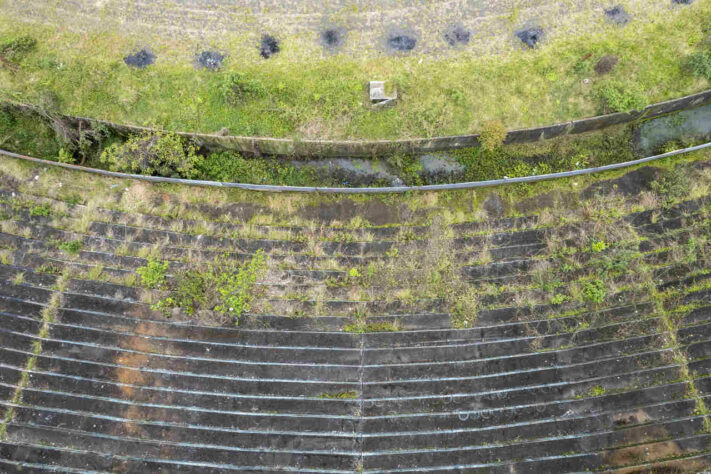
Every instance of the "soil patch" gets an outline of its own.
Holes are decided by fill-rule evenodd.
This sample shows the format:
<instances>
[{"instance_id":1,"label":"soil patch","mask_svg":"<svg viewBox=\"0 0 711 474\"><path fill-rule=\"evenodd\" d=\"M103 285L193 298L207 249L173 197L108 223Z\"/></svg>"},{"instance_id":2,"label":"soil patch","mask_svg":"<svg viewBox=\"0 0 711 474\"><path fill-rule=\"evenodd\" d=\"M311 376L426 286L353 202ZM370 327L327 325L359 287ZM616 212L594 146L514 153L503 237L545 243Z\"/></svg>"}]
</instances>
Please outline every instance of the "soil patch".
<instances>
[{"instance_id":1,"label":"soil patch","mask_svg":"<svg viewBox=\"0 0 711 474\"><path fill-rule=\"evenodd\" d=\"M471 36L471 32L465 28L461 25L452 25L445 31L444 36L445 41L451 46L465 45L469 43Z\"/></svg>"},{"instance_id":2,"label":"soil patch","mask_svg":"<svg viewBox=\"0 0 711 474\"><path fill-rule=\"evenodd\" d=\"M398 206L389 205L377 200L373 200L362 203L355 202L350 199L341 199L334 202L327 202L321 203L315 206L310 206L303 208L299 211L299 215L308 220L313 220L327 224L336 221L343 223L348 222L355 217L360 217L365 218L371 225L377 225L398 224L404 221L410 220L420 212L414 212L405 204Z\"/></svg>"},{"instance_id":3,"label":"soil patch","mask_svg":"<svg viewBox=\"0 0 711 474\"><path fill-rule=\"evenodd\" d=\"M484 201L482 205L487 214L491 218L499 218L504 216L506 212L507 208L500 195L495 192L491 192Z\"/></svg>"},{"instance_id":4,"label":"soil patch","mask_svg":"<svg viewBox=\"0 0 711 474\"><path fill-rule=\"evenodd\" d=\"M340 48L343 44L345 39L346 33L346 29L340 28L331 27L321 32L320 37L322 46L329 50L335 50Z\"/></svg>"},{"instance_id":5,"label":"soil patch","mask_svg":"<svg viewBox=\"0 0 711 474\"><path fill-rule=\"evenodd\" d=\"M626 11L623 6L619 5L605 10L605 13L607 20L617 25L624 25L628 23L631 19L630 15Z\"/></svg>"},{"instance_id":6,"label":"soil patch","mask_svg":"<svg viewBox=\"0 0 711 474\"><path fill-rule=\"evenodd\" d=\"M595 72L599 75L604 75L610 73L619 61L618 57L613 55L606 55L600 59L598 63L594 67Z\"/></svg>"},{"instance_id":7,"label":"soil patch","mask_svg":"<svg viewBox=\"0 0 711 474\"><path fill-rule=\"evenodd\" d=\"M543 38L543 30L538 27L532 27L516 31L515 34L521 41L523 43L530 48L534 48L538 42L540 42Z\"/></svg>"},{"instance_id":8,"label":"soil patch","mask_svg":"<svg viewBox=\"0 0 711 474\"><path fill-rule=\"evenodd\" d=\"M629 196L638 194L643 191L651 189L651 183L658 179L659 173L659 168L649 166L645 166L637 170L627 173L619 178L597 182L590 186L582 192L583 199L589 199L598 194L607 194L613 192L617 192L625 196Z\"/></svg>"},{"instance_id":9,"label":"soil patch","mask_svg":"<svg viewBox=\"0 0 711 474\"><path fill-rule=\"evenodd\" d=\"M693 3L693 0L672 0L673 5L674 4L685 5L689 5Z\"/></svg>"},{"instance_id":10,"label":"soil patch","mask_svg":"<svg viewBox=\"0 0 711 474\"><path fill-rule=\"evenodd\" d=\"M135 53L127 56L124 59L125 64L129 66L134 67L141 69L145 68L150 65L154 64L156 57L152 52L146 49L143 49Z\"/></svg>"},{"instance_id":11,"label":"soil patch","mask_svg":"<svg viewBox=\"0 0 711 474\"><path fill-rule=\"evenodd\" d=\"M210 70L218 70L222 68L223 62L225 56L219 52L215 51L203 51L197 56L196 61L196 65L198 68L202 68Z\"/></svg>"},{"instance_id":12,"label":"soil patch","mask_svg":"<svg viewBox=\"0 0 711 474\"><path fill-rule=\"evenodd\" d=\"M278 40L272 36L268 34L263 34L260 45L260 54L265 60L276 54L280 51L280 48Z\"/></svg>"}]
</instances>

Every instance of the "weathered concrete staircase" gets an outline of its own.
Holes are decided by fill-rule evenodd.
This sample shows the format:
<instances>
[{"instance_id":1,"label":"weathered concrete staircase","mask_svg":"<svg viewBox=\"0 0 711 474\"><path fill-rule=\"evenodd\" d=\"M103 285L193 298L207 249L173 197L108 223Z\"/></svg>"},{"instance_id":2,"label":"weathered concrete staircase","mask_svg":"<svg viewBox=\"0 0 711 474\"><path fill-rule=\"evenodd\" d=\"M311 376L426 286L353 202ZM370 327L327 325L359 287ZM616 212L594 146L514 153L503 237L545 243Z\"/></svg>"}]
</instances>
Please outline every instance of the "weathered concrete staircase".
<instances>
[{"instance_id":1,"label":"weathered concrete staircase","mask_svg":"<svg viewBox=\"0 0 711 474\"><path fill-rule=\"evenodd\" d=\"M437 298L389 298L376 288L370 301L349 299L348 269L388 259L396 245L427 248L427 226L399 226L350 229L263 226L263 236L240 237L241 223L213 223L212 235L176 230L193 228L194 221L92 207L90 219L77 224L88 211L82 204L67 204L36 194L3 189L0 210L5 225L0 240L5 257L0 267L0 418L4 419L0 453L1 472L225 472L229 471L370 472L575 472L593 470L696 472L711 465L711 436L706 410L711 394L711 291L702 285L710 275L694 259L679 259L674 247L687 246L705 232L710 199L703 197L665 208L616 215L613 226L634 229L636 259L651 270L645 292L625 284L594 306L572 299L555 304L536 298L542 262L560 266L565 258L551 249L552 234L578 233L587 223L544 224L536 216L448 225L445 240L453 244L457 272L478 292L479 307L474 323L454 329L447 302ZM270 278L263 282L267 310L246 319L238 326L211 327L195 321L166 318L143 301L144 288L119 282L147 263L140 253L157 245L175 275L195 260L225 254L243 260L261 248L271 257ZM568 272L571 281L584 273L596 256L613 255L621 241L599 252L575 252L581 266ZM369 323L390 324L388 332L344 331L357 313ZM322 240L317 253L309 245L326 231L350 235L346 241ZM81 248L74 256L57 248L56 242L81 241ZM323 300L289 297L290 291L305 295L318 286ZM476 263L476 248L486 245L489 257ZM49 216L32 215L32 205L52 209ZM307 238L265 238L269 231ZM321 316L309 317L317 306ZM398 239L406 229L409 240Z\"/></svg>"}]
</instances>

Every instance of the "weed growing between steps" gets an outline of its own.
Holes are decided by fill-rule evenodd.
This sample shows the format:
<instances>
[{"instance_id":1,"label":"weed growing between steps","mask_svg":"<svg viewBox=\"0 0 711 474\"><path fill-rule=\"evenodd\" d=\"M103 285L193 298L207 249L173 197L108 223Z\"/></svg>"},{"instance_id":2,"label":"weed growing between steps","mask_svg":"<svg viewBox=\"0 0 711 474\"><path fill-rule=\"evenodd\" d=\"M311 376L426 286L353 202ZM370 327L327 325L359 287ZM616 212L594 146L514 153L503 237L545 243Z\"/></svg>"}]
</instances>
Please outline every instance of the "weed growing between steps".
<instances>
[{"instance_id":1,"label":"weed growing between steps","mask_svg":"<svg viewBox=\"0 0 711 474\"><path fill-rule=\"evenodd\" d=\"M158 289L166 291L168 295L153 305L153 309L163 312L166 317L170 317L176 311L181 311L205 321L224 324L232 319L238 325L240 316L249 311L256 295L255 284L265 274L268 259L260 248L254 255L250 261L239 264L232 262L227 255L217 258L211 262L200 262L181 272L170 279L165 278L169 263L150 258L147 266L136 269L145 288Z\"/></svg>"},{"instance_id":2,"label":"weed growing between steps","mask_svg":"<svg viewBox=\"0 0 711 474\"><path fill-rule=\"evenodd\" d=\"M56 281L53 294L48 304L43 310L41 314L42 318L42 325L36 339L33 344L33 350L32 354L28 359L11 401L12 405L18 405L22 403L22 390L29 384L30 371L32 371L37 363L37 359L42 350L42 340L49 336L50 325L54 323L62 303L62 295L71 276L71 272L68 268L61 272L61 276ZM7 432L7 425L12 422L14 415L14 407L10 406L5 414L5 416L0 425L0 440L5 440Z\"/></svg>"}]
</instances>

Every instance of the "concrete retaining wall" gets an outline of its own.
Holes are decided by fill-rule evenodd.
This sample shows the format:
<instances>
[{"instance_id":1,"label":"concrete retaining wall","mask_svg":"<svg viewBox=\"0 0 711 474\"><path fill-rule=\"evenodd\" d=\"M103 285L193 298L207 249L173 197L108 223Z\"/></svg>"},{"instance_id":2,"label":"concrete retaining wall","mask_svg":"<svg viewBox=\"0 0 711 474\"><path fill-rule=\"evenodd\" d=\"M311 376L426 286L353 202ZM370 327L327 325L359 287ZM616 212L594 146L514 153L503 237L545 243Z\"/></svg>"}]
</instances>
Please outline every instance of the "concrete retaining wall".
<instances>
[{"instance_id":1,"label":"concrete retaining wall","mask_svg":"<svg viewBox=\"0 0 711 474\"><path fill-rule=\"evenodd\" d=\"M253 155L270 155L304 157L363 157L386 156L397 152L416 153L427 153L479 146L479 135L475 134L403 140L349 141L323 140L298 140L281 138L230 136L203 133L177 132L182 136L192 139L195 143L208 149L219 150L232 150ZM711 102L711 89L699 93L651 105L640 111L610 114L539 127L513 130L509 131L505 143L510 144L528 143L557 137L568 134L578 134L603 129L610 126L633 122L691 108ZM70 121L86 126L92 123L102 124L119 135L123 135L152 129L144 127L114 123L109 121L70 116L64 116ZM32 110L34 107L24 104L8 104L24 110Z\"/></svg>"}]
</instances>

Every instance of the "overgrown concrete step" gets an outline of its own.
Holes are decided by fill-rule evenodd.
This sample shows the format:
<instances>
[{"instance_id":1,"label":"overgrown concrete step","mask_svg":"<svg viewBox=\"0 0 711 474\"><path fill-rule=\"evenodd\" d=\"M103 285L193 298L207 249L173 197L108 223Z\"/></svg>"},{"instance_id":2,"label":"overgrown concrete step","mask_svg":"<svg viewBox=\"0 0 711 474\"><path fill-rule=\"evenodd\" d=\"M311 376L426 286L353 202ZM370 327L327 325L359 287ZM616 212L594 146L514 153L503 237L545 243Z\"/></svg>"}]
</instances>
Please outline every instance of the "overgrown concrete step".
<instances>
[{"instance_id":1,"label":"overgrown concrete step","mask_svg":"<svg viewBox=\"0 0 711 474\"><path fill-rule=\"evenodd\" d=\"M527 337L534 333L543 335L552 333L569 332L575 328L579 328L581 322L585 322L596 328L603 321L619 321L638 319L653 314L654 310L653 304L649 302L640 303L619 305L608 308L578 313L568 316L560 316L555 318L535 319L520 321L477 325L473 328L461 329L439 329L433 328L402 332L394 332L372 333L366 334L367 346L372 348L379 347L383 348L434 345L465 342L486 341Z\"/></svg>"},{"instance_id":2,"label":"overgrown concrete step","mask_svg":"<svg viewBox=\"0 0 711 474\"><path fill-rule=\"evenodd\" d=\"M573 381L557 382L541 385L536 385L484 392L468 392L452 390L441 394L420 394L414 395L370 398L366 396L363 402L363 415L374 416L396 413L409 414L427 412L441 412L445 406L449 412L495 409L510 406L529 404L533 400L550 402L567 400L579 396L583 396L591 390L603 389L607 391L626 391L668 383L681 378L681 368L677 365L669 365L648 369L640 369L630 372L594 378L584 378Z\"/></svg>"},{"instance_id":3,"label":"overgrown concrete step","mask_svg":"<svg viewBox=\"0 0 711 474\"><path fill-rule=\"evenodd\" d=\"M690 326L704 322L711 321L711 305L705 305L694 309L685 314L681 322L682 326Z\"/></svg>"},{"instance_id":4,"label":"overgrown concrete step","mask_svg":"<svg viewBox=\"0 0 711 474\"><path fill-rule=\"evenodd\" d=\"M436 374L442 377L483 375L533 369L539 367L553 367L585 362L640 352L662 345L665 341L664 335L653 336L641 336L609 342L598 342L594 344L578 346L574 348L565 348L521 355L506 355L487 358L470 358L460 355L449 358L444 355L440 358L425 359L417 356L412 357L424 361L403 363L381 363L377 365L371 365L370 357L365 353L365 380L395 380Z\"/></svg>"},{"instance_id":5,"label":"overgrown concrete step","mask_svg":"<svg viewBox=\"0 0 711 474\"><path fill-rule=\"evenodd\" d=\"M607 297L610 307L604 307L600 309L590 308L583 303L573 302L558 304L540 304L524 306L511 306L478 310L475 324L479 326L494 326L502 323L549 318L554 318L558 315L574 314L579 315L588 314L586 321L590 322L600 318L615 318L619 313L626 314L630 305L634 305L639 300L633 292L624 291Z\"/></svg>"},{"instance_id":6,"label":"overgrown concrete step","mask_svg":"<svg viewBox=\"0 0 711 474\"><path fill-rule=\"evenodd\" d=\"M360 234L370 234L380 238L396 238L404 232L416 236L426 236L430 230L430 226L404 224L383 226L343 227L314 223L310 226L294 226L239 224L208 219L199 220L142 213L134 211L129 212L125 211L84 205L77 203L69 206L66 201L27 192L20 192L5 188L0 188L0 197L12 200L16 199L39 204L48 204L53 207L64 209L72 216L81 216L88 212L96 213L107 218L109 222L130 225L145 225L166 229L178 223L181 227L189 227L211 225L220 230L239 231L245 228L262 232L283 231L298 234L321 232L346 232ZM490 219L459 223L449 225L456 233L465 233L484 232L491 229L510 230L522 229L535 226L538 222L538 215Z\"/></svg>"},{"instance_id":7,"label":"overgrown concrete step","mask_svg":"<svg viewBox=\"0 0 711 474\"><path fill-rule=\"evenodd\" d=\"M435 370L423 371L422 377L406 379L367 379L363 381L362 395L365 399L374 398L421 396L432 394L442 394L459 393L473 390L482 392L487 391L513 389L521 389L528 386L539 386L549 384L571 383L586 379L633 372L637 370L664 366L673 362L673 351L666 349L655 351L647 351L619 357L609 357L586 362L539 367L487 374L461 375L440 376L439 371Z\"/></svg>"},{"instance_id":8,"label":"overgrown concrete step","mask_svg":"<svg viewBox=\"0 0 711 474\"><path fill-rule=\"evenodd\" d=\"M678 454L689 454L708 450L711 446L711 435L697 435L704 427L704 416L696 416L643 426L578 436L544 438L512 444L505 443L485 446L446 448L434 448L420 451L413 449L394 451L367 452L364 456L364 469L420 469L432 466L466 466L470 464L484 464L504 461L509 462L542 458L561 457L554 463L549 461L537 466L536 472L581 472L579 470L598 469L604 466L629 464L630 453L646 453L645 447L650 449L649 457L657 456L660 451L653 450L653 446L658 443L678 445ZM578 456L574 467L565 457L572 453L593 453L614 450L612 455L602 455L603 459L591 459L585 463ZM515 468L514 472L523 472Z\"/></svg>"},{"instance_id":9,"label":"overgrown concrete step","mask_svg":"<svg viewBox=\"0 0 711 474\"><path fill-rule=\"evenodd\" d=\"M460 428L452 430L424 430L420 432L394 433L363 433L363 448L364 452L375 452L418 449L425 450L435 448L451 450L458 447L464 448L506 445L515 451L518 447L513 440L529 440L557 438L569 440L579 436L584 451L599 449L603 446L589 446L590 438L597 438L596 434L624 430L628 436L616 440L625 444L633 444L637 439L636 434L654 424L672 423L680 419L688 419L697 416L695 400L681 400L649 406L642 405L629 412L613 410L582 416L573 416L563 419L547 419L530 422L480 428L476 422L464 422ZM554 454L544 450L534 452L538 454ZM645 441L643 437L638 435L641 442Z\"/></svg>"},{"instance_id":10,"label":"overgrown concrete step","mask_svg":"<svg viewBox=\"0 0 711 474\"><path fill-rule=\"evenodd\" d=\"M364 363L373 364L405 364L427 362L477 360L498 357L518 358L523 357L530 359L543 357L552 352L563 350L571 350L577 347L588 347L593 354L597 344L602 344L606 347L612 347L622 343L626 340L634 341L641 337L654 340L663 338L661 321L657 319L646 319L618 322L612 322L588 329L581 329L580 321L562 331L551 334L542 334L512 338L483 341L471 340L461 340L440 344L403 346L390 348L384 347L372 347L368 346L370 334L364 335ZM635 336L642 333L645 336Z\"/></svg>"},{"instance_id":11,"label":"overgrown concrete step","mask_svg":"<svg viewBox=\"0 0 711 474\"><path fill-rule=\"evenodd\" d=\"M435 430L447 430L454 431L474 427L480 429L527 424L546 423L556 421L567 423L567 420L607 413L619 413L617 419L620 426L633 422L635 418L643 422L644 416L625 416L625 414L634 414L640 407L663 405L671 401L686 399L688 392L688 382L682 381L619 392L607 391L601 395L596 392L588 395L561 400L548 400L544 398L538 403L530 399L528 403L507 405L497 408L478 408L466 410L453 409L446 403L441 406L439 411L404 414L386 414L363 417L362 433L408 433L427 432Z\"/></svg>"},{"instance_id":12,"label":"overgrown concrete step","mask_svg":"<svg viewBox=\"0 0 711 474\"><path fill-rule=\"evenodd\" d=\"M218 444L212 445L174 442L167 440L143 440L137 437L93 434L80 430L56 427L28 425L12 423L7 426L8 438L13 441L36 444L57 445L119 455L149 459L162 459L187 462L204 462L242 466L248 471L253 466L269 469L269 466L286 466L298 469L320 469L354 470L360 455L354 451L343 452L329 451L326 447L320 451L305 451L297 447L280 449L272 448L240 448Z\"/></svg>"},{"instance_id":13,"label":"overgrown concrete step","mask_svg":"<svg viewBox=\"0 0 711 474\"><path fill-rule=\"evenodd\" d=\"M447 303L441 298L423 298L383 300L370 300L366 301L356 300L310 300L270 298L256 304L263 304L271 314L290 316L317 317L321 315L328 316L351 316L356 314L373 315L387 315L392 316L416 313L443 313L447 311Z\"/></svg>"}]
</instances>

